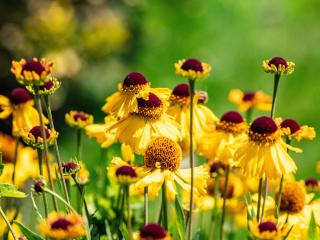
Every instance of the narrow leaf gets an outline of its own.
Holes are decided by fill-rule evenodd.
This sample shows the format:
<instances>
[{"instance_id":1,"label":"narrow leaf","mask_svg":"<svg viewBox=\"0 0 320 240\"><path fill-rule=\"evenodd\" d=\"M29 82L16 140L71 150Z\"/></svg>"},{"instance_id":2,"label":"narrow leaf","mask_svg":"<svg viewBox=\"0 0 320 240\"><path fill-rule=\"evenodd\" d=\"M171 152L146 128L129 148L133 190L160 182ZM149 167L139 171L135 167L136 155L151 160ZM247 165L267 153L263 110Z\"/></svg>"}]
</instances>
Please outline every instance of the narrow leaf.
<instances>
[{"instance_id":1,"label":"narrow leaf","mask_svg":"<svg viewBox=\"0 0 320 240\"><path fill-rule=\"evenodd\" d=\"M2 183L4 184L0 184L0 199L1 197L8 198L25 198L27 195L24 193L19 191L17 186L13 185L14 184L10 184Z\"/></svg>"},{"instance_id":2,"label":"narrow leaf","mask_svg":"<svg viewBox=\"0 0 320 240\"><path fill-rule=\"evenodd\" d=\"M178 197L176 197L175 202L175 206L177 218L177 230L181 240L184 240L185 238L185 220L182 208L179 200Z\"/></svg>"},{"instance_id":3,"label":"narrow leaf","mask_svg":"<svg viewBox=\"0 0 320 240\"><path fill-rule=\"evenodd\" d=\"M20 223L16 221L14 221L14 225L15 223L20 229L23 235L29 240L44 240L44 238L43 238L29 229L21 223Z\"/></svg>"},{"instance_id":4,"label":"narrow leaf","mask_svg":"<svg viewBox=\"0 0 320 240\"><path fill-rule=\"evenodd\" d=\"M310 240L319 240L319 237L317 233L317 227L314 215L314 214L312 211L310 222L309 221L308 235L307 239Z\"/></svg>"}]
</instances>

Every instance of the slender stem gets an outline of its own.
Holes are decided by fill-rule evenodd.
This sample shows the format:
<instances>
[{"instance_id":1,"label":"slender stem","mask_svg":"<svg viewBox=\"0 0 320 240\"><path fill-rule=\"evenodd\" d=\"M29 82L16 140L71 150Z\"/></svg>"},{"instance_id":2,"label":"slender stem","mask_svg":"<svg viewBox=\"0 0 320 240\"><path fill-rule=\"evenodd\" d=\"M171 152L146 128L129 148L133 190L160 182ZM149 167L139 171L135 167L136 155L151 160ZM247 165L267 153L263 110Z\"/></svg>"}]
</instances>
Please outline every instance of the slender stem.
<instances>
[{"instance_id":1,"label":"slender stem","mask_svg":"<svg viewBox=\"0 0 320 240\"><path fill-rule=\"evenodd\" d=\"M14 164L13 168L14 166L12 177L12 183L14 184L15 179L16 167L18 155L18 151L20 139L17 136L16 141L14 155L13 164Z\"/></svg>"},{"instance_id":2,"label":"slender stem","mask_svg":"<svg viewBox=\"0 0 320 240\"><path fill-rule=\"evenodd\" d=\"M66 183L62 170L61 158L58 145L57 139L55 139L54 142L54 147L56 155L56 158L59 170L60 180L62 183L63 190L66 201L70 204L70 201L66 185ZM50 102L48 96L45 96L44 99L45 100L44 103L49 120L50 128L53 130L55 130L53 119Z\"/></svg>"},{"instance_id":3,"label":"slender stem","mask_svg":"<svg viewBox=\"0 0 320 240\"><path fill-rule=\"evenodd\" d=\"M52 191L54 191L54 186L53 181L51 176L49 158L49 153L47 140L45 130L44 121L43 123L42 108L40 98L40 96L36 94L35 97L36 106L39 114L41 130L41 133L44 145L44 154L46 161L47 172L48 174L49 186ZM56 200L55 196L52 196L52 197L54 208L57 212L58 209Z\"/></svg>"},{"instance_id":4,"label":"slender stem","mask_svg":"<svg viewBox=\"0 0 320 240\"><path fill-rule=\"evenodd\" d=\"M280 78L281 75L279 74L275 74L274 77L274 84L273 95L272 102L271 117L272 119L274 116L276 104L276 99L278 86Z\"/></svg>"},{"instance_id":5,"label":"slender stem","mask_svg":"<svg viewBox=\"0 0 320 240\"><path fill-rule=\"evenodd\" d=\"M148 187L145 187L144 190L144 225L148 224Z\"/></svg>"},{"instance_id":6,"label":"slender stem","mask_svg":"<svg viewBox=\"0 0 320 240\"><path fill-rule=\"evenodd\" d=\"M129 190L129 186L125 186L126 199L127 207L127 223L128 235L128 239L131 240L132 240L132 228L130 212L130 201Z\"/></svg>"},{"instance_id":7,"label":"slender stem","mask_svg":"<svg viewBox=\"0 0 320 240\"><path fill-rule=\"evenodd\" d=\"M263 202L261 214L260 221L260 223L263 219L264 212L266 201L267 196L268 192L268 178L269 177L265 176L265 184L264 188L265 187L264 189Z\"/></svg>"},{"instance_id":8,"label":"slender stem","mask_svg":"<svg viewBox=\"0 0 320 240\"><path fill-rule=\"evenodd\" d=\"M263 181L262 176L259 180L258 195L257 211L257 215L256 218L258 222L260 218L260 211L261 203L262 187Z\"/></svg>"},{"instance_id":9,"label":"slender stem","mask_svg":"<svg viewBox=\"0 0 320 240\"><path fill-rule=\"evenodd\" d=\"M73 175L72 177L76 185L81 196L84 196L84 189L82 189L82 188L78 182L76 178L77 177ZM83 203L85 210L89 223L90 225L91 221L91 218L88 208L85 198L83 198Z\"/></svg>"},{"instance_id":10,"label":"slender stem","mask_svg":"<svg viewBox=\"0 0 320 240\"><path fill-rule=\"evenodd\" d=\"M42 167L42 151L41 149L37 149L38 159L39 164L39 168L40 178L43 174ZM48 212L48 206L47 199L44 193L42 193L43 202L44 204L45 215L47 218Z\"/></svg>"},{"instance_id":11,"label":"slender stem","mask_svg":"<svg viewBox=\"0 0 320 240\"><path fill-rule=\"evenodd\" d=\"M280 208L281 202L282 193L283 185L284 176L282 173L280 182L279 191L277 197L277 203L275 211L275 218L278 219L279 217Z\"/></svg>"},{"instance_id":12,"label":"slender stem","mask_svg":"<svg viewBox=\"0 0 320 240\"><path fill-rule=\"evenodd\" d=\"M79 161L83 160L81 159L82 157L82 131L81 129L77 129L77 160Z\"/></svg>"},{"instance_id":13,"label":"slender stem","mask_svg":"<svg viewBox=\"0 0 320 240\"><path fill-rule=\"evenodd\" d=\"M223 201L222 214L221 218L220 233L220 240L223 240L224 238L224 225L226 210L226 202L228 194L228 185L229 177L230 167L228 164L225 174L224 190L223 193Z\"/></svg>"},{"instance_id":14,"label":"slender stem","mask_svg":"<svg viewBox=\"0 0 320 240\"><path fill-rule=\"evenodd\" d=\"M166 183L164 182L162 186L162 205L163 221L163 225L166 230L168 230L168 218L167 207L166 190Z\"/></svg>"},{"instance_id":15,"label":"slender stem","mask_svg":"<svg viewBox=\"0 0 320 240\"><path fill-rule=\"evenodd\" d=\"M214 205L211 217L211 222L216 222L216 221L218 214L218 207L219 183L220 176L218 175L217 175L214 180L213 197L214 195ZM215 229L215 227L211 227L209 230L209 239L211 239L213 238L213 234ZM216 226L216 225L212 223L212 226Z\"/></svg>"},{"instance_id":16,"label":"slender stem","mask_svg":"<svg viewBox=\"0 0 320 240\"><path fill-rule=\"evenodd\" d=\"M67 203L65 199L64 199L56 193L53 191L47 188L44 188L44 191L49 194L55 197L61 201L62 202L69 207L69 209L75 213L77 213L77 211L68 203Z\"/></svg>"},{"instance_id":17,"label":"slender stem","mask_svg":"<svg viewBox=\"0 0 320 240\"><path fill-rule=\"evenodd\" d=\"M14 231L13 227L12 226L6 216L1 207L0 205L0 214L6 223L8 227L10 232L11 232L12 235L15 240L18 240L18 238Z\"/></svg>"},{"instance_id":18,"label":"slender stem","mask_svg":"<svg viewBox=\"0 0 320 240\"><path fill-rule=\"evenodd\" d=\"M246 117L247 123L250 123L252 118L253 109L251 106L246 112Z\"/></svg>"},{"instance_id":19,"label":"slender stem","mask_svg":"<svg viewBox=\"0 0 320 240\"><path fill-rule=\"evenodd\" d=\"M192 218L193 204L194 184L194 166L193 151L194 153L193 146L193 100L194 96L195 80L191 79L189 79L189 83L190 109L190 122L189 135L190 139L189 140L190 144L189 155L190 160L191 178L190 184L191 186L190 194L189 211L189 215L188 234L188 240L192 240Z\"/></svg>"}]
</instances>

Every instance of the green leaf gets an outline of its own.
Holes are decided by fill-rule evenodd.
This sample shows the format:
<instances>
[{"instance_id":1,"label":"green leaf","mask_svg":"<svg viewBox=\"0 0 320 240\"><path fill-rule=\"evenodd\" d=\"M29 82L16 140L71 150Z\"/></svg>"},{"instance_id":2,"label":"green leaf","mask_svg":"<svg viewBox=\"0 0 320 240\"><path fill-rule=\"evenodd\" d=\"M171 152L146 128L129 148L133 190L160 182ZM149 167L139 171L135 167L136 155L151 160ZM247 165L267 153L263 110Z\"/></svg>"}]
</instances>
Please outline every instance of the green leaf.
<instances>
[{"instance_id":1,"label":"green leaf","mask_svg":"<svg viewBox=\"0 0 320 240\"><path fill-rule=\"evenodd\" d=\"M15 223L20 229L23 235L29 240L44 240L44 238L43 238L37 234L32 231L22 224L16 221L14 221L14 225Z\"/></svg>"},{"instance_id":2,"label":"green leaf","mask_svg":"<svg viewBox=\"0 0 320 240\"><path fill-rule=\"evenodd\" d=\"M24 193L19 191L17 186L13 185L14 184L10 184L2 183L4 184L0 184L0 198L4 197L5 198L25 198L27 195Z\"/></svg>"},{"instance_id":3,"label":"green leaf","mask_svg":"<svg viewBox=\"0 0 320 240\"><path fill-rule=\"evenodd\" d=\"M177 218L177 230L181 240L184 240L185 238L185 220L182 208L179 200L178 197L176 197L175 202L175 206Z\"/></svg>"},{"instance_id":4,"label":"green leaf","mask_svg":"<svg viewBox=\"0 0 320 240\"><path fill-rule=\"evenodd\" d=\"M4 166L2 159L2 152L0 152L0 176L1 176L3 172Z\"/></svg>"},{"instance_id":5,"label":"green leaf","mask_svg":"<svg viewBox=\"0 0 320 240\"><path fill-rule=\"evenodd\" d=\"M310 240L319 240L319 237L317 233L317 227L314 215L314 213L312 212L310 221L308 231L308 235L307 239Z\"/></svg>"},{"instance_id":6,"label":"green leaf","mask_svg":"<svg viewBox=\"0 0 320 240\"><path fill-rule=\"evenodd\" d=\"M199 228L193 237L192 240L200 240L200 234L201 232Z\"/></svg>"},{"instance_id":7,"label":"green leaf","mask_svg":"<svg viewBox=\"0 0 320 240\"><path fill-rule=\"evenodd\" d=\"M123 223L121 223L120 227L120 231L122 235L123 239L128 239L129 234L128 231L127 226Z\"/></svg>"}]
</instances>

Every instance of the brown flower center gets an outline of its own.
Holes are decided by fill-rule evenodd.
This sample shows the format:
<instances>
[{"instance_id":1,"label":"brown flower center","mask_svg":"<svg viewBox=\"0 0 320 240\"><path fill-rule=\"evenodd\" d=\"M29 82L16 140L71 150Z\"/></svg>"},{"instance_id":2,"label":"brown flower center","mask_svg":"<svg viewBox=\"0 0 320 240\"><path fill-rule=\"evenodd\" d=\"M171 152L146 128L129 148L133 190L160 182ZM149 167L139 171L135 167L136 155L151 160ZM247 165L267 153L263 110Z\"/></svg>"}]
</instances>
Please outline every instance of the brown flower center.
<instances>
[{"instance_id":1,"label":"brown flower center","mask_svg":"<svg viewBox=\"0 0 320 240\"><path fill-rule=\"evenodd\" d=\"M75 121L81 120L82 121L87 121L88 119L88 115L82 112L76 112L73 117Z\"/></svg>"},{"instance_id":2,"label":"brown flower center","mask_svg":"<svg viewBox=\"0 0 320 240\"><path fill-rule=\"evenodd\" d=\"M253 92L249 91L245 93L242 99L242 100L246 102L247 100L249 102L253 100L255 96L255 92Z\"/></svg>"},{"instance_id":3,"label":"brown flower center","mask_svg":"<svg viewBox=\"0 0 320 240\"><path fill-rule=\"evenodd\" d=\"M198 72L203 72L203 68L201 62L199 60L192 58L187 59L182 65L181 68L186 71L191 70Z\"/></svg>"},{"instance_id":4,"label":"brown flower center","mask_svg":"<svg viewBox=\"0 0 320 240\"><path fill-rule=\"evenodd\" d=\"M148 100L141 98L137 98L138 107L138 111L136 114L148 119L159 119L163 113L163 106L162 102L157 95L153 94L154 93L149 93Z\"/></svg>"},{"instance_id":5,"label":"brown flower center","mask_svg":"<svg viewBox=\"0 0 320 240\"><path fill-rule=\"evenodd\" d=\"M278 69L280 65L281 65L285 67L289 66L288 65L286 60L280 57L275 57L271 59L268 64L269 66L274 65L275 65Z\"/></svg>"},{"instance_id":6,"label":"brown flower center","mask_svg":"<svg viewBox=\"0 0 320 240\"><path fill-rule=\"evenodd\" d=\"M136 171L130 166L123 166L119 167L116 171L116 175L117 177L122 176L127 176L132 178L136 178L137 176Z\"/></svg>"},{"instance_id":7,"label":"brown flower center","mask_svg":"<svg viewBox=\"0 0 320 240\"><path fill-rule=\"evenodd\" d=\"M305 179L305 182L304 180L306 186L309 187L313 188L314 187L318 187L319 183L319 180L315 178L307 178L309 179Z\"/></svg>"},{"instance_id":8,"label":"brown flower center","mask_svg":"<svg viewBox=\"0 0 320 240\"><path fill-rule=\"evenodd\" d=\"M40 90L44 91L45 90L50 90L54 85L53 81L51 80L50 80L46 82L41 86L40 85Z\"/></svg>"},{"instance_id":9,"label":"brown flower center","mask_svg":"<svg viewBox=\"0 0 320 240\"><path fill-rule=\"evenodd\" d=\"M123 82L123 86L128 87L128 88L133 87L139 85L146 85L148 82L144 76L144 75L138 72L130 72L126 77Z\"/></svg>"},{"instance_id":10,"label":"brown flower center","mask_svg":"<svg viewBox=\"0 0 320 240\"><path fill-rule=\"evenodd\" d=\"M267 231L271 232L275 231L275 232L277 231L277 227L276 223L275 223L271 221L264 221L266 222L261 222L258 227L260 232L264 232Z\"/></svg>"},{"instance_id":11,"label":"brown flower center","mask_svg":"<svg viewBox=\"0 0 320 240\"><path fill-rule=\"evenodd\" d=\"M178 85L173 89L172 94L179 97L189 97L189 85L185 83L182 83Z\"/></svg>"},{"instance_id":12,"label":"brown flower center","mask_svg":"<svg viewBox=\"0 0 320 240\"><path fill-rule=\"evenodd\" d=\"M295 182L286 182L283 187L281 200L280 209L282 211L290 212L291 213L295 213L299 212L304 208L306 199L306 195L305 191L301 185ZM278 195L278 191L275 195L275 199L277 203Z\"/></svg>"},{"instance_id":13,"label":"brown flower center","mask_svg":"<svg viewBox=\"0 0 320 240\"><path fill-rule=\"evenodd\" d=\"M54 222L51 224L51 229L52 229L59 230L57 229L67 230L70 225L71 227L72 223L70 221L65 218L60 218L58 219Z\"/></svg>"},{"instance_id":14,"label":"brown flower center","mask_svg":"<svg viewBox=\"0 0 320 240\"><path fill-rule=\"evenodd\" d=\"M180 146L174 141L168 138L164 137L160 137L153 139L149 144L145 152L144 157L144 162L146 167L155 169L156 168L167 169L173 171L177 170L180 166L181 161L182 157L182 151Z\"/></svg>"},{"instance_id":15,"label":"brown flower center","mask_svg":"<svg viewBox=\"0 0 320 240\"><path fill-rule=\"evenodd\" d=\"M33 127L30 131L30 132L35 138L36 140L38 137L42 138L41 130L41 126L37 126ZM47 140L50 136L50 134L47 128L44 128Z\"/></svg>"},{"instance_id":16,"label":"brown flower center","mask_svg":"<svg viewBox=\"0 0 320 240\"><path fill-rule=\"evenodd\" d=\"M32 71L36 72L40 77L43 71L44 73L45 69L44 67L39 61L31 60L26 60L26 62L23 66L22 69L22 73L23 75L24 71Z\"/></svg>"},{"instance_id":17,"label":"brown flower center","mask_svg":"<svg viewBox=\"0 0 320 240\"><path fill-rule=\"evenodd\" d=\"M228 112L227 112L222 116L220 120L217 124L216 128L218 131L222 131L235 134L243 132L246 130L247 130L247 125L244 121L243 118L238 112L234 111L230 111Z\"/></svg>"},{"instance_id":18,"label":"brown flower center","mask_svg":"<svg viewBox=\"0 0 320 240\"><path fill-rule=\"evenodd\" d=\"M166 237L166 235L167 235L165 230L161 225L157 224L151 224L153 223L149 224L148 224L143 227L140 232L140 237L143 238L150 240L152 239L156 240L157 239L162 239Z\"/></svg>"},{"instance_id":19,"label":"brown flower center","mask_svg":"<svg viewBox=\"0 0 320 240\"><path fill-rule=\"evenodd\" d=\"M295 120L291 119L284 119L286 120L282 121L281 126L280 124L281 128L288 128L290 129L290 133L293 134L299 130L300 130L300 127L299 122L298 124Z\"/></svg>"},{"instance_id":20,"label":"brown flower center","mask_svg":"<svg viewBox=\"0 0 320 240\"><path fill-rule=\"evenodd\" d=\"M22 88L16 88L11 91L9 96L10 102L16 105L19 104L24 103L32 99L32 97L28 92L28 91Z\"/></svg>"}]
</instances>

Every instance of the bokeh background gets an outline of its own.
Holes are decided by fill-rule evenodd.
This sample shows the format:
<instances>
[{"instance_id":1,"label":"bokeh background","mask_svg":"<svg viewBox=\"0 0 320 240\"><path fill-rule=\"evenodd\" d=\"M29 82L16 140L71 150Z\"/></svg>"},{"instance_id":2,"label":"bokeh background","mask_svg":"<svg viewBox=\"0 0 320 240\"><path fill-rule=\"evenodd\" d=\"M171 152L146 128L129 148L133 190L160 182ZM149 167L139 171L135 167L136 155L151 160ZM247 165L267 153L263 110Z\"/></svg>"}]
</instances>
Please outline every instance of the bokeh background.
<instances>
[{"instance_id":1,"label":"bokeh background","mask_svg":"<svg viewBox=\"0 0 320 240\"><path fill-rule=\"evenodd\" d=\"M166 0L158 1L136 0L75 0L71 1L27 0L1 0L0 8L0 94L7 94L17 84L10 70L11 61L15 59L37 57L44 57L57 61L55 74L62 82L62 86L52 100L55 121L60 134L59 140L63 158L67 160L75 155L75 132L64 124L64 113L71 109L80 110L93 114L96 122L102 121L104 116L101 109L106 97L117 90L117 84L122 81L127 73L134 70L145 74L154 87L173 87L183 80L175 75L173 64L180 58L195 57L213 65L213 72L208 79L196 86L209 92L209 105L218 116L236 107L227 101L227 96L230 89L256 90L260 89L272 95L273 81L272 76L264 73L261 67L262 60L277 56L282 56L296 63L296 69L293 74L281 80L279 88L276 115L293 118L304 124L312 125L319 131L319 118L320 90L319 79L320 45L319 16L320 0L263 0L259 1L209 0ZM296 144L304 149L304 154L294 155L299 168L297 177L315 176L315 163L320 159L319 138L312 142L304 142ZM100 154L99 147L94 140L86 140L84 158L89 169L94 170ZM10 132L10 120L0 122L0 131ZM263 113L255 111L256 116Z\"/></svg>"}]
</instances>

